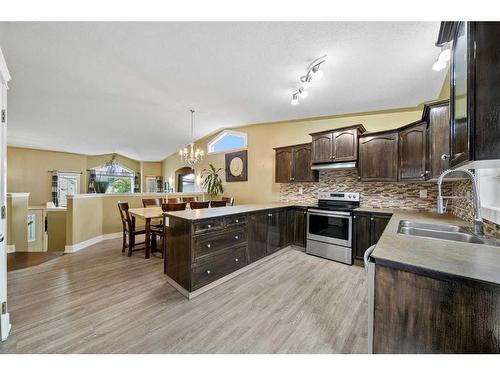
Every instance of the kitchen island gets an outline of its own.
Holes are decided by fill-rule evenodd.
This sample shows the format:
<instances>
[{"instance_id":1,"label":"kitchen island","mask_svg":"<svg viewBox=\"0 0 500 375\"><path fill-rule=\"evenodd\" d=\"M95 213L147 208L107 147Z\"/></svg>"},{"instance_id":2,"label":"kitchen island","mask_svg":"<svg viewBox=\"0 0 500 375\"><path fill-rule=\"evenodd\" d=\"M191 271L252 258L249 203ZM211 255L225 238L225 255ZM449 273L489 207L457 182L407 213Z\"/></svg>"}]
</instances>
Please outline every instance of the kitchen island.
<instances>
[{"instance_id":1,"label":"kitchen island","mask_svg":"<svg viewBox=\"0 0 500 375\"><path fill-rule=\"evenodd\" d=\"M280 250L292 245L305 248L305 220L307 207L294 204L272 203L269 204L249 204L236 206L169 212L164 213L167 227L166 243L167 247L164 265L164 271L168 278L168 282L189 299L208 290L269 259Z\"/></svg>"}]
</instances>

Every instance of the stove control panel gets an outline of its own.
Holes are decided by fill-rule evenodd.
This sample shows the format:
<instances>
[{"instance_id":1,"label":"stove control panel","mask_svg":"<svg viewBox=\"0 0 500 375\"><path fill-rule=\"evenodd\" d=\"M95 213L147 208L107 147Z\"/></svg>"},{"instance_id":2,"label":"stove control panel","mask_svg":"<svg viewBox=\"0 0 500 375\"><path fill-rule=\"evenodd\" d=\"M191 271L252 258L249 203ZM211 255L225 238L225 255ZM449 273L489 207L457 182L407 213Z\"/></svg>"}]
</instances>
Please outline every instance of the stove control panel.
<instances>
[{"instance_id":1,"label":"stove control panel","mask_svg":"<svg viewBox=\"0 0 500 375\"><path fill-rule=\"evenodd\" d=\"M318 198L321 200L329 200L342 201L346 201L359 202L360 198L359 193L353 192L320 192Z\"/></svg>"}]
</instances>

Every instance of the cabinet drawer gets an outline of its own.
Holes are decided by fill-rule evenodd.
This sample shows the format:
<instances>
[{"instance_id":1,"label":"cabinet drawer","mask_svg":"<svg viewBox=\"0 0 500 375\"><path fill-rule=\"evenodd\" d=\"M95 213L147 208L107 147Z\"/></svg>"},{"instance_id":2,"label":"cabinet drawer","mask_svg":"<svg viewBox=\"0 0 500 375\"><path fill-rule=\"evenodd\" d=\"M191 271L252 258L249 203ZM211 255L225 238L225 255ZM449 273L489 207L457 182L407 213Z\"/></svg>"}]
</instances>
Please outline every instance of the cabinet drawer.
<instances>
[{"instance_id":1,"label":"cabinet drawer","mask_svg":"<svg viewBox=\"0 0 500 375\"><path fill-rule=\"evenodd\" d=\"M246 231L246 227L238 230L233 230L229 232L217 233L213 233L200 236L193 238L194 257L198 258L211 253L231 247L238 245L244 244L247 240Z\"/></svg>"},{"instance_id":2,"label":"cabinet drawer","mask_svg":"<svg viewBox=\"0 0 500 375\"><path fill-rule=\"evenodd\" d=\"M194 234L198 234L208 232L214 230L218 230L223 228L224 226L224 219L222 218L217 218L219 219L214 219L206 220L194 223L193 226L193 230Z\"/></svg>"},{"instance_id":3,"label":"cabinet drawer","mask_svg":"<svg viewBox=\"0 0 500 375\"><path fill-rule=\"evenodd\" d=\"M192 271L192 290L197 289L207 284L231 273L243 267L247 264L246 251L246 246L241 246L239 247L231 248L221 254L216 255L194 265Z\"/></svg>"},{"instance_id":4,"label":"cabinet drawer","mask_svg":"<svg viewBox=\"0 0 500 375\"><path fill-rule=\"evenodd\" d=\"M226 226L229 227L230 227L247 223L247 217L244 215L240 216L236 216L228 217L226 219Z\"/></svg>"}]
</instances>

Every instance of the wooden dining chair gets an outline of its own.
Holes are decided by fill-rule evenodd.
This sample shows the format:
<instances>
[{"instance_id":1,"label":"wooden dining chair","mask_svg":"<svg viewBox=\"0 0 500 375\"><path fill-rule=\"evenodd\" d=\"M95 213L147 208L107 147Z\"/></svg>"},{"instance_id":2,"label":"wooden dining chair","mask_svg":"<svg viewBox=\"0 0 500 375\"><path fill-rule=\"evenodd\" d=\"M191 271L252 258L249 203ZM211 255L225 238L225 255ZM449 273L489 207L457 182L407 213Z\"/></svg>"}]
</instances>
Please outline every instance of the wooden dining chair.
<instances>
[{"instance_id":1,"label":"wooden dining chair","mask_svg":"<svg viewBox=\"0 0 500 375\"><path fill-rule=\"evenodd\" d=\"M181 203L181 199L178 197L175 197L171 198L167 198L164 203Z\"/></svg>"},{"instance_id":2,"label":"wooden dining chair","mask_svg":"<svg viewBox=\"0 0 500 375\"><path fill-rule=\"evenodd\" d=\"M166 258L166 238L167 226L162 224L167 222L165 215L163 215L162 223L161 227L157 226L152 227L151 232L153 236L159 236L162 240L162 258ZM188 202L178 203L163 203L161 206L163 212L180 211L185 210Z\"/></svg>"},{"instance_id":3,"label":"wooden dining chair","mask_svg":"<svg viewBox=\"0 0 500 375\"><path fill-rule=\"evenodd\" d=\"M145 242L136 242L136 236L145 234L145 229L141 227L142 228L136 228L135 223L135 218L129 214L129 204L126 202L119 202L118 205L119 210L123 228L123 233L122 254L128 247L128 256L130 257L133 251L145 250L145 246L140 248L136 248L136 246L145 245Z\"/></svg>"},{"instance_id":4,"label":"wooden dining chair","mask_svg":"<svg viewBox=\"0 0 500 375\"><path fill-rule=\"evenodd\" d=\"M182 201L185 202L189 203L193 202L197 200L196 197L182 197Z\"/></svg>"},{"instance_id":5,"label":"wooden dining chair","mask_svg":"<svg viewBox=\"0 0 500 375\"><path fill-rule=\"evenodd\" d=\"M227 203L225 200L218 200L216 201L210 201L210 206L213 207L225 207Z\"/></svg>"},{"instance_id":6,"label":"wooden dining chair","mask_svg":"<svg viewBox=\"0 0 500 375\"><path fill-rule=\"evenodd\" d=\"M190 208L193 209L200 209L209 208L210 202L208 201L194 201L190 202Z\"/></svg>"},{"instance_id":7,"label":"wooden dining chair","mask_svg":"<svg viewBox=\"0 0 500 375\"><path fill-rule=\"evenodd\" d=\"M142 201L144 208L157 206L161 206L162 202L163 201L159 198L143 198Z\"/></svg>"},{"instance_id":8,"label":"wooden dining chair","mask_svg":"<svg viewBox=\"0 0 500 375\"><path fill-rule=\"evenodd\" d=\"M227 202L227 205L232 206L234 205L234 197L223 197L220 199Z\"/></svg>"},{"instance_id":9,"label":"wooden dining chair","mask_svg":"<svg viewBox=\"0 0 500 375\"><path fill-rule=\"evenodd\" d=\"M186 210L187 202L177 202L175 203L164 203L161 205L162 209L163 212L176 211Z\"/></svg>"}]
</instances>

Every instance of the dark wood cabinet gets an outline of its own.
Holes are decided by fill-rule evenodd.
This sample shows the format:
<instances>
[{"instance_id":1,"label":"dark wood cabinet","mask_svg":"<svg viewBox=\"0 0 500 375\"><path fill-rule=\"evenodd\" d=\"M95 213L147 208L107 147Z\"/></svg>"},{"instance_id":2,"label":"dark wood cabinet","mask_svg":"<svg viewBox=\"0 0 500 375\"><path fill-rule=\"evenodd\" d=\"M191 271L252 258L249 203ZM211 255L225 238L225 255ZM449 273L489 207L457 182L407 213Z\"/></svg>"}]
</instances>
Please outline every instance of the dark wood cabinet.
<instances>
[{"instance_id":1,"label":"dark wood cabinet","mask_svg":"<svg viewBox=\"0 0 500 375\"><path fill-rule=\"evenodd\" d=\"M318 172L311 170L311 146L310 142L305 144L302 144L278 148L275 148L275 182L279 183L302 182L309 182L318 181Z\"/></svg>"},{"instance_id":2,"label":"dark wood cabinet","mask_svg":"<svg viewBox=\"0 0 500 375\"><path fill-rule=\"evenodd\" d=\"M354 249L353 254L356 265L357 264L362 266L364 258L364 252L371 246L377 243L386 227L392 215L383 213L356 212L353 216L353 245Z\"/></svg>"},{"instance_id":3,"label":"dark wood cabinet","mask_svg":"<svg viewBox=\"0 0 500 375\"><path fill-rule=\"evenodd\" d=\"M399 174L399 181L420 181L425 180L430 171L426 171L427 163L426 164L427 156L427 122L419 121L419 122L406 126L399 130L399 148L398 152L399 156L399 166L398 170Z\"/></svg>"},{"instance_id":4,"label":"dark wood cabinet","mask_svg":"<svg viewBox=\"0 0 500 375\"><path fill-rule=\"evenodd\" d=\"M248 232L250 235L248 239L248 258L250 263L255 261L267 255L267 235L268 231L267 224L268 221L267 212L259 212L249 215L247 221L248 228Z\"/></svg>"},{"instance_id":5,"label":"dark wood cabinet","mask_svg":"<svg viewBox=\"0 0 500 375\"><path fill-rule=\"evenodd\" d=\"M500 22L442 22L440 33L440 44L452 41L452 48L450 70L450 167L465 166L472 168L483 167L495 167L499 166L500 152L500 92L498 88L500 84Z\"/></svg>"},{"instance_id":6,"label":"dark wood cabinet","mask_svg":"<svg viewBox=\"0 0 500 375\"><path fill-rule=\"evenodd\" d=\"M423 120L428 123L427 134L426 169L429 173L426 174L427 179L435 179L439 177L441 173L450 168L449 167L450 145L449 131L450 133L449 116L449 100L430 103L425 105L423 113Z\"/></svg>"},{"instance_id":7,"label":"dark wood cabinet","mask_svg":"<svg viewBox=\"0 0 500 375\"><path fill-rule=\"evenodd\" d=\"M288 243L305 248L306 244L306 220L307 208L293 207L288 210L288 217L287 221L288 225L287 231L288 239Z\"/></svg>"},{"instance_id":8,"label":"dark wood cabinet","mask_svg":"<svg viewBox=\"0 0 500 375\"><path fill-rule=\"evenodd\" d=\"M365 131L363 125L359 124L357 125L352 125L348 127L330 130L318 133L312 133L312 156L311 160L313 164L337 162L356 161L358 158L358 136Z\"/></svg>"},{"instance_id":9,"label":"dark wood cabinet","mask_svg":"<svg viewBox=\"0 0 500 375\"><path fill-rule=\"evenodd\" d=\"M360 136L359 141L359 176L362 181L381 181L392 182L398 180L398 131L391 131L389 132L383 132Z\"/></svg>"},{"instance_id":10,"label":"dark wood cabinet","mask_svg":"<svg viewBox=\"0 0 500 375\"><path fill-rule=\"evenodd\" d=\"M268 219L267 224L268 233L267 231L267 254L272 253L286 246L287 242L287 209L282 209L278 210L267 212Z\"/></svg>"}]
</instances>

